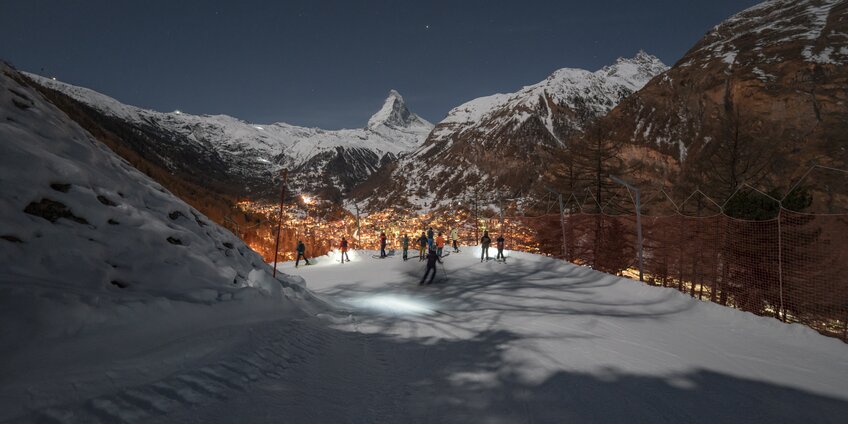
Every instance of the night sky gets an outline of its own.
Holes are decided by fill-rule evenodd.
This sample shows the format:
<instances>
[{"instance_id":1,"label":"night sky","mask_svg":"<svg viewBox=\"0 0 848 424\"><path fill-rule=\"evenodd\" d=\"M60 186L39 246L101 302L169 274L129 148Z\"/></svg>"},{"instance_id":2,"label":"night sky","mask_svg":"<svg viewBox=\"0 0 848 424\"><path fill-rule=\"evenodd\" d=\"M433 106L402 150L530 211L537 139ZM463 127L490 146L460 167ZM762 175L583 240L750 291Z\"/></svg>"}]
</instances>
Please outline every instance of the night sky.
<instances>
[{"instance_id":1,"label":"night sky","mask_svg":"<svg viewBox=\"0 0 848 424\"><path fill-rule=\"evenodd\" d=\"M451 109L469 99L498 92L510 92L541 80L558 68L575 67L596 70L622 56L632 57L641 48L671 65L712 27L733 14L759 2L754 0L464 1L230 1L191 0L145 1L97 0L82 1L0 0L0 57L22 70L48 75L73 84L89 87L129 104L162 111L180 110L197 114L226 114L257 123L283 122L332 129L364 126L369 116L378 110L390 89L397 89L413 111L436 123Z\"/></svg>"}]
</instances>

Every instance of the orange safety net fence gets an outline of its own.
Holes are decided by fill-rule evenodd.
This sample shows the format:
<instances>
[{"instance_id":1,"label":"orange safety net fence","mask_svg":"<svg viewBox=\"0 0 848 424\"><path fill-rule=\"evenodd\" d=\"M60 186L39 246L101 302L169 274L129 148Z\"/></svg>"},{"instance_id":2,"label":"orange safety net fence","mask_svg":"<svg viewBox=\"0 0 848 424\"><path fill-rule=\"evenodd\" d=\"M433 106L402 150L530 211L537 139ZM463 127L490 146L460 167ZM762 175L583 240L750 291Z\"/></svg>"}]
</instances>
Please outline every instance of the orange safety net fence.
<instances>
[{"instance_id":1,"label":"orange safety net fence","mask_svg":"<svg viewBox=\"0 0 848 424\"><path fill-rule=\"evenodd\" d=\"M720 211L689 215L678 209L667 215L641 216L642 244L642 279L646 284L674 288L693 297L764 316L774 317L788 323L802 323L822 333L848 342L848 214L815 214L796 212L777 206L775 218L757 220L734 218ZM603 208L593 213L581 208L562 213L530 217L513 216L508 218L508 248L546 254L605 272L639 279L637 220L635 212ZM532 234L531 240L509 236L517 233Z\"/></svg>"}]
</instances>

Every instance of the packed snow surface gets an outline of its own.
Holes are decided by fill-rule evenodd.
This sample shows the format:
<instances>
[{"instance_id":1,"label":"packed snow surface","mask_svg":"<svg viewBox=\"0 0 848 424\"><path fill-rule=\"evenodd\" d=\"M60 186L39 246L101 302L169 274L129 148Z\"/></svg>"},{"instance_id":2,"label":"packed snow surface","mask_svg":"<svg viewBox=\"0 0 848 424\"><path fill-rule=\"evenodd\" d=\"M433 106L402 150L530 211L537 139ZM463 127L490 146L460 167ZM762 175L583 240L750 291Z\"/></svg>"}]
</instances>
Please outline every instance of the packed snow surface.
<instances>
[{"instance_id":1,"label":"packed snow surface","mask_svg":"<svg viewBox=\"0 0 848 424\"><path fill-rule=\"evenodd\" d=\"M805 328L697 301L672 289L655 288L556 260L528 254L511 253L507 263L480 262L476 248L447 256L433 285L418 286L424 265L415 258L404 263L398 256L374 260L367 251L352 262L342 264L330 257L319 257L316 264L295 269L292 263L281 264L280 270L301 276L328 307L301 315L265 309L236 320L219 305L210 306L207 322L191 322L196 331L175 333L158 328L157 323L122 328L120 335L104 333L82 338L64 338L19 350L28 354L7 365L12 384L2 390L26 390L30 400L21 400L33 417L51 417L60 422L297 422L422 422L445 423L492 422L634 422L657 423L841 422L848 410L846 345ZM74 401L49 403L44 397L48 393L62 393ZM82 353L71 357L45 354L47 350ZM168 334L157 342L132 335ZM70 386L82 391L67 396Z\"/></svg>"}]
</instances>

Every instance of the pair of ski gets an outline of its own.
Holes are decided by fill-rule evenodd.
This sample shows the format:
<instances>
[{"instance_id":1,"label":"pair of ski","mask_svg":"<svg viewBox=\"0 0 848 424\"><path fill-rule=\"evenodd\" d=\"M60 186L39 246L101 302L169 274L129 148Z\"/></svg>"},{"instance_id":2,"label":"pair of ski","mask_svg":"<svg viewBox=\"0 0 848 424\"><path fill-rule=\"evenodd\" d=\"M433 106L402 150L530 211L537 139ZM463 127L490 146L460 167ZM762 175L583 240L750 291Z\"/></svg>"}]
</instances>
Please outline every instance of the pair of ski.
<instances>
[{"instance_id":1,"label":"pair of ski","mask_svg":"<svg viewBox=\"0 0 848 424\"><path fill-rule=\"evenodd\" d=\"M444 254L440 256L440 260L442 258L448 257L450 254L450 252L446 252L448 253L442 253ZM426 256L425 258L420 258L419 256L419 261L424 261L426 260Z\"/></svg>"},{"instance_id":2,"label":"pair of ski","mask_svg":"<svg viewBox=\"0 0 848 424\"><path fill-rule=\"evenodd\" d=\"M377 259L385 259L390 257L394 257L396 252L394 249L392 249L387 252L386 256L376 255L372 255L372 258Z\"/></svg>"},{"instance_id":3,"label":"pair of ski","mask_svg":"<svg viewBox=\"0 0 848 424\"><path fill-rule=\"evenodd\" d=\"M506 260L505 259L487 258L485 260L486 262L493 261L498 262L496 263L501 263L505 264L506 262ZM481 261L482 262L483 262L482 258Z\"/></svg>"}]
</instances>

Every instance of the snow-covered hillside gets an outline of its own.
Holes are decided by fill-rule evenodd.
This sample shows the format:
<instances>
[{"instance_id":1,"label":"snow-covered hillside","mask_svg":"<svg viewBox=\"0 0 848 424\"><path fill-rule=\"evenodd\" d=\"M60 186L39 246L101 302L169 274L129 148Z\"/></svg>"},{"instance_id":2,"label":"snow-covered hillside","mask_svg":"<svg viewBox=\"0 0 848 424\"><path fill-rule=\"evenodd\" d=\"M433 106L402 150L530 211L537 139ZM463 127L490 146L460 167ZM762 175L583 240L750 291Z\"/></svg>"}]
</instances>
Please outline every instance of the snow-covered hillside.
<instances>
[{"instance_id":1,"label":"snow-covered hillside","mask_svg":"<svg viewBox=\"0 0 848 424\"><path fill-rule=\"evenodd\" d=\"M25 412L28 408L58 404L111 390L97 382L116 378L129 385L150 377L125 375L121 369L106 377L99 366L137 357L161 344L202 331L213 316L230 323L251 322L259 314L296 317L303 314L292 300L307 295L299 278L279 274L276 280L261 257L228 231L215 224L124 161L44 99L14 69L0 63L0 271L0 423ZM171 373L196 358L185 352L168 354L163 373ZM63 376L75 372L76 384L93 384L89 387L73 388Z\"/></svg>"},{"instance_id":2,"label":"snow-covered hillside","mask_svg":"<svg viewBox=\"0 0 848 424\"><path fill-rule=\"evenodd\" d=\"M105 293L152 293L185 297L210 296L216 287L228 292L247 287L260 287L267 292L277 292L279 284L268 277L269 270L260 257L232 234L216 225L139 172L98 142L30 88L13 79L15 71L4 67L0 78L1 148L0 187L2 191L0 229L4 278L36 286L61 286L65 289L93 290ZM212 299L228 295L216 292Z\"/></svg>"},{"instance_id":3,"label":"snow-covered hillside","mask_svg":"<svg viewBox=\"0 0 848 424\"><path fill-rule=\"evenodd\" d=\"M304 191L318 191L326 186L345 191L367 178L382 164L418 147L432 130L432 124L409 111L400 94L391 90L381 109L369 119L367 126L358 129L326 130L296 126L284 123L262 124L249 123L227 115L200 116L179 112L164 113L130 106L95 91L32 74L25 74L39 84L61 92L105 115L119 119L132 128L157 134L173 143L183 144L199 152L196 156L214 156L221 159L215 162L228 169L216 170L237 179L243 178L246 184L256 181L272 181L280 168L285 167L291 171L293 185ZM166 163L180 161L161 148ZM265 188L246 187L245 193L260 192ZM186 164L172 164L175 168Z\"/></svg>"},{"instance_id":4,"label":"snow-covered hillside","mask_svg":"<svg viewBox=\"0 0 848 424\"><path fill-rule=\"evenodd\" d=\"M283 286L300 281L295 278L276 281L262 258L231 233L213 223L111 152L26 85L18 73L4 64L0 67L0 227L0 352L7 354L20 347L70 335L80 336L106 328L117 327L180 309L182 305L200 306L263 298L280 306L283 292L295 293ZM9 374L3 373L3 387L11 383Z\"/></svg>"},{"instance_id":5,"label":"snow-covered hillside","mask_svg":"<svg viewBox=\"0 0 848 424\"><path fill-rule=\"evenodd\" d=\"M399 206L424 211L446 206L469 195L467 189L471 186L490 193L500 190L510 197L528 197L528 189L549 167L552 156L567 148L569 140L580 135L588 124L610 112L622 100L640 89L653 78L669 69L657 58L640 50L634 58L619 58L616 63L593 72L580 69L565 68L556 71L543 81L523 88L514 93L492 95L472 100L451 110L445 119L438 123L422 146L400 159L397 164L371 177L354 196L370 210Z\"/></svg>"}]
</instances>

